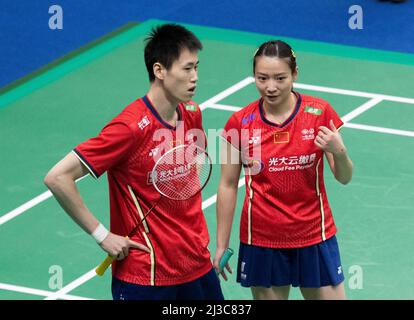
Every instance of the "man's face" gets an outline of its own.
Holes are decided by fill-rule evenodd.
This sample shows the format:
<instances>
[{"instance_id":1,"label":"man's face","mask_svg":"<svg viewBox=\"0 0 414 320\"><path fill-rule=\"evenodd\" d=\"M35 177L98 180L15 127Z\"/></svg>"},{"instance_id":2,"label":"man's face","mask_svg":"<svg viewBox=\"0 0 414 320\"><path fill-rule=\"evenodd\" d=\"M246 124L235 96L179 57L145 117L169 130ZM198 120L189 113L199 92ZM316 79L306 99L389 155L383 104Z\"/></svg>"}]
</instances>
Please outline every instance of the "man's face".
<instances>
[{"instance_id":1,"label":"man's face","mask_svg":"<svg viewBox=\"0 0 414 320\"><path fill-rule=\"evenodd\" d=\"M179 102L187 102L191 100L195 93L196 85L198 79L197 70L199 60L197 51L192 52L187 49L182 49L178 59L174 61L170 69L166 71L164 81L164 87L168 95Z\"/></svg>"}]
</instances>

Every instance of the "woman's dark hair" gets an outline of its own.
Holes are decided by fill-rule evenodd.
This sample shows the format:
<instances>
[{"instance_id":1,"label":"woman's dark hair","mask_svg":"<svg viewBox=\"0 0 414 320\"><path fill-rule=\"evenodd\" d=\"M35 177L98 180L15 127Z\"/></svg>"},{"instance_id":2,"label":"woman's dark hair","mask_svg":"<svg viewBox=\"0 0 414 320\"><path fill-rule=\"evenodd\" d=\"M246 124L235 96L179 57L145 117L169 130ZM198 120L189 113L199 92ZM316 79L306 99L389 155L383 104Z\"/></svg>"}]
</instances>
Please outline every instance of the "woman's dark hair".
<instances>
[{"instance_id":1,"label":"woman's dark hair","mask_svg":"<svg viewBox=\"0 0 414 320\"><path fill-rule=\"evenodd\" d=\"M173 24L165 24L154 28L145 40L146 44L144 54L146 67L148 72L149 78L152 83L155 79L155 76L153 72L153 67L154 63L160 63L168 70L172 65L174 61L178 59L182 49L188 49L190 52L202 50L202 45L199 39L189 30L179 25Z\"/></svg>"},{"instance_id":2,"label":"woman's dark hair","mask_svg":"<svg viewBox=\"0 0 414 320\"><path fill-rule=\"evenodd\" d=\"M296 57L294 52L290 46L286 43L280 40L273 40L264 43L259 47L254 56L253 67L253 73L255 72L256 62L256 58L262 56L282 58L280 59L286 59L286 60L291 70L292 74L293 74L297 66L296 61Z\"/></svg>"}]
</instances>

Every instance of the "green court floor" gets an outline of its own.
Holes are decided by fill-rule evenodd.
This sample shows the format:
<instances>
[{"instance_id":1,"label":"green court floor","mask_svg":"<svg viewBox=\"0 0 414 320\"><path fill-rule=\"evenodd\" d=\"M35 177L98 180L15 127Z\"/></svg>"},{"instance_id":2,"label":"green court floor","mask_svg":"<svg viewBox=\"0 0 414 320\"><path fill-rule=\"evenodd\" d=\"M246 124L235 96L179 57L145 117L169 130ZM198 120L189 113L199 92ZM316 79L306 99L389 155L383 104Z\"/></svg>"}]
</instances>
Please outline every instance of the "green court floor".
<instances>
[{"instance_id":1,"label":"green court floor","mask_svg":"<svg viewBox=\"0 0 414 320\"><path fill-rule=\"evenodd\" d=\"M106 256L92 239L70 220L43 185L43 178L49 169L79 143L94 135L127 104L146 93L148 82L143 55L143 41L150 28L163 21L152 20L126 29L71 57L21 84L1 93L0 100L0 147L1 153L0 190L0 299L43 299L47 297L62 299L110 299L110 271L101 279L90 271ZM355 166L354 179L347 187L337 183L330 172L325 173L328 195L338 230L347 295L351 299L414 299L414 257L412 253L414 245L414 190L412 186L414 175L412 160L414 156L414 56L284 38L295 49L299 66L298 91L327 99L347 123L341 131ZM279 37L188 25L202 40L205 49L200 53L199 86L195 100L203 107L203 122L205 129L220 129L235 110L259 97L251 78L253 53L260 42ZM89 208L105 225L109 226L108 199L106 175L96 181L90 176L77 183ZM228 282L221 281L226 299L251 299L250 291L235 283L235 272ZM215 201L206 203L205 214L211 232L210 251L215 254ZM238 251L239 216L245 188L241 186L230 245ZM203 193L204 200L216 195L220 167L215 164L212 179ZM62 286L56 285L55 270L62 270ZM291 299L301 299L299 291L292 289ZM237 258L233 257L230 263L235 271Z\"/></svg>"}]
</instances>

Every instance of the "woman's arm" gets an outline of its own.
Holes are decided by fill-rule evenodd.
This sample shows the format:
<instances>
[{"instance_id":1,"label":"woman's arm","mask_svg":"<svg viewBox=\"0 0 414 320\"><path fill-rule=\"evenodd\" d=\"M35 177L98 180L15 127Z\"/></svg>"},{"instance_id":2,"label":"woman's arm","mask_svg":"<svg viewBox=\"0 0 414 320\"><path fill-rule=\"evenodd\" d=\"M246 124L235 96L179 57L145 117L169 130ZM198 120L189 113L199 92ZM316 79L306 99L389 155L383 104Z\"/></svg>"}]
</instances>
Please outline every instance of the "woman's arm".
<instances>
[{"instance_id":1,"label":"woman's arm","mask_svg":"<svg viewBox=\"0 0 414 320\"><path fill-rule=\"evenodd\" d=\"M221 150L221 174L217 197L217 205L216 209L217 219L217 248L213 263L216 270L220 272L225 280L228 280L223 270L219 270L219 262L226 248L228 248L237 197L238 185L241 169L240 152L229 143L227 142L223 142ZM231 272L230 267L226 265L227 270Z\"/></svg>"},{"instance_id":2,"label":"woman's arm","mask_svg":"<svg viewBox=\"0 0 414 320\"><path fill-rule=\"evenodd\" d=\"M349 183L352 179L353 165L339 131L335 126L332 120L330 122L330 129L326 127L322 126L319 129L318 135L315 139L315 144L324 151L332 172L337 180L343 184Z\"/></svg>"}]
</instances>

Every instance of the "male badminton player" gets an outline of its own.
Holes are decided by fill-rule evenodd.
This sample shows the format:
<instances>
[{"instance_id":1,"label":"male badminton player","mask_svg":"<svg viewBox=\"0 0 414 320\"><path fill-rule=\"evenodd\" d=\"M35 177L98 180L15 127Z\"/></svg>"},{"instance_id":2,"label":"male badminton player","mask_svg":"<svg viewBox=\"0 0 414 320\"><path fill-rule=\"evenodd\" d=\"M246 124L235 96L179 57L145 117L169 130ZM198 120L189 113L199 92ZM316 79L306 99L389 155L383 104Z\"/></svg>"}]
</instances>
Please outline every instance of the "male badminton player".
<instances>
[{"instance_id":1,"label":"male badminton player","mask_svg":"<svg viewBox=\"0 0 414 320\"><path fill-rule=\"evenodd\" d=\"M201 205L202 201L200 193L188 200L178 201L160 199L160 194L153 186L151 172L160 156L177 145L197 143L203 145L204 134L200 109L192 100L197 84L198 51L202 49L202 44L192 32L181 26L173 24L166 24L153 29L146 40L145 61L151 85L146 95L133 102L103 128L99 135L78 145L47 174L45 183L63 208L79 226L94 237L104 251L114 259L112 266L112 294L114 299L172 300L177 299L223 299L219 281L213 268L208 248L209 236ZM98 178L107 171L110 200L110 232L96 219L86 206L75 185L75 180L86 174ZM158 204L145 216L154 204ZM171 174L167 169L166 175Z\"/></svg>"}]
</instances>

